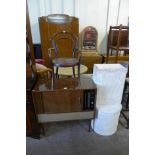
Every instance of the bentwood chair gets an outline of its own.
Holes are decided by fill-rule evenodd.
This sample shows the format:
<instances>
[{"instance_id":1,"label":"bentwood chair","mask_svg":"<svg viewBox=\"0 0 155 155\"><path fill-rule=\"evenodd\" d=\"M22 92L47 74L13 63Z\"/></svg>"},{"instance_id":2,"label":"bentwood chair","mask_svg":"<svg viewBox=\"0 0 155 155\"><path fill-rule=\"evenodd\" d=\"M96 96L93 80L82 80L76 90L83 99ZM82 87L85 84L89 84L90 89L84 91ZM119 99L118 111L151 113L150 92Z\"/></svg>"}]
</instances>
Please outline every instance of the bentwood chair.
<instances>
[{"instance_id":1,"label":"bentwood chair","mask_svg":"<svg viewBox=\"0 0 155 155\"><path fill-rule=\"evenodd\" d=\"M75 77L75 66L78 66L78 77L80 80L80 63L81 53L78 49L78 40L77 36L72 33L69 32L64 30L56 33L50 38L50 42L52 46L52 48L49 48L48 53L52 68L53 72L54 70L54 67L56 67L56 78L58 78L58 71L59 67L72 67L73 73L73 77ZM52 49L55 52L53 52L54 54L52 56ZM53 79L54 77L54 72L53 73ZM68 41L69 45L67 43Z\"/></svg>"},{"instance_id":2,"label":"bentwood chair","mask_svg":"<svg viewBox=\"0 0 155 155\"><path fill-rule=\"evenodd\" d=\"M113 54L114 51L115 53L115 63L119 62L118 61L119 52L122 51L124 51L124 55L125 54L129 53L129 28L130 27L121 25L119 26L110 26L108 37L107 52L106 64L107 63L108 63L110 53L110 51L112 56Z\"/></svg>"}]
</instances>

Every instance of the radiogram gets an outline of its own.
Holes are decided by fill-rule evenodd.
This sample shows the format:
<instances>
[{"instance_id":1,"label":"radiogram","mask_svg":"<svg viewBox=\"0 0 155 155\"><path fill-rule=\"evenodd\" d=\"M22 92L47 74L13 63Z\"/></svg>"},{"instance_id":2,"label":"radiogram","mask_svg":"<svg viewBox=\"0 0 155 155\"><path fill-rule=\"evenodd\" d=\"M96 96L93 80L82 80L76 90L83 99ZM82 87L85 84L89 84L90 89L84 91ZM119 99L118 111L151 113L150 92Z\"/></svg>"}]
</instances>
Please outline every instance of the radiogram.
<instances>
[{"instance_id":1,"label":"radiogram","mask_svg":"<svg viewBox=\"0 0 155 155\"><path fill-rule=\"evenodd\" d=\"M55 79L55 83L54 87L52 84L52 80L51 79L45 80L38 80L38 81L32 91L33 101L35 109L36 114L38 119L38 122L43 123L56 121L71 120L86 119L90 119L94 118L95 111L96 95L96 90L97 92L96 86L91 78L92 77L87 76L85 77L81 77L80 81L76 78L63 78Z\"/></svg>"}]
</instances>

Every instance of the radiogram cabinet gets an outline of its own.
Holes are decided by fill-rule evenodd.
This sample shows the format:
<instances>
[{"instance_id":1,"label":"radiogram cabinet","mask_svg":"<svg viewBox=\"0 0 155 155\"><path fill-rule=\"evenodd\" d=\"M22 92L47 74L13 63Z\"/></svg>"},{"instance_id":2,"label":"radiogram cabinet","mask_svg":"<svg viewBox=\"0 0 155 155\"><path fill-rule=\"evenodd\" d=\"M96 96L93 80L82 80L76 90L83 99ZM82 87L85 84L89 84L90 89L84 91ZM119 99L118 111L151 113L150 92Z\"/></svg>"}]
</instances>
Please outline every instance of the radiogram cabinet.
<instances>
[{"instance_id":1,"label":"radiogram cabinet","mask_svg":"<svg viewBox=\"0 0 155 155\"><path fill-rule=\"evenodd\" d=\"M92 77L81 77L80 81L76 78L63 78L55 79L55 83L54 87L52 84L52 80L51 79L45 80L42 79L38 81L32 91L33 101L35 109L35 112L37 116L39 124L40 123L44 123L56 121L76 120L83 119L90 119L94 118L95 114L96 92L97 91L96 86L91 78Z\"/></svg>"}]
</instances>

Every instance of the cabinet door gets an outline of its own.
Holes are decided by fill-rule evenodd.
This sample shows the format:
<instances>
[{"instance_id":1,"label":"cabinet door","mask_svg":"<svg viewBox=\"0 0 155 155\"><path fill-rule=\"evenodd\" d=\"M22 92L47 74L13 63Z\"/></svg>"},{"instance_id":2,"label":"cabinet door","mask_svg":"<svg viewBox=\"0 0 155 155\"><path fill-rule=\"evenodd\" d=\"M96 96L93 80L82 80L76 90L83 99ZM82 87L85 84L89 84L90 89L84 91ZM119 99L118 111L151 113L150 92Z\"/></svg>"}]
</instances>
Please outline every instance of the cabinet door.
<instances>
[{"instance_id":1,"label":"cabinet door","mask_svg":"<svg viewBox=\"0 0 155 155\"><path fill-rule=\"evenodd\" d=\"M35 99L35 107L37 114L42 114L40 113L48 114L61 113L74 112L78 112L82 111L83 93L83 92L79 90L80 91L72 91L74 90L64 91L63 90L61 91L43 92L41 96L42 97L39 97L40 95L41 94L37 93L33 95Z\"/></svg>"}]
</instances>

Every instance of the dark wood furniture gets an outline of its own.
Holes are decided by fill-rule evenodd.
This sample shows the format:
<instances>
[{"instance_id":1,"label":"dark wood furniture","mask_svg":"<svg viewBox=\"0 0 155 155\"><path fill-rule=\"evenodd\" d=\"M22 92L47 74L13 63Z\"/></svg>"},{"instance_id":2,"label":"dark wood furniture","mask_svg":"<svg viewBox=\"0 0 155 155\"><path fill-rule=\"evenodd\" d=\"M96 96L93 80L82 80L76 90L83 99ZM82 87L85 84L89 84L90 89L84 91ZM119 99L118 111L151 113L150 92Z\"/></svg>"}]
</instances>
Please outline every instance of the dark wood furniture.
<instances>
[{"instance_id":1,"label":"dark wood furniture","mask_svg":"<svg viewBox=\"0 0 155 155\"><path fill-rule=\"evenodd\" d=\"M108 59L107 61L107 56L105 54L104 58L105 60L103 61L108 62L106 61L110 62L114 62L116 57L114 55L110 56L109 54ZM118 61L129 61L129 55L124 55L126 56L120 56L118 57Z\"/></svg>"},{"instance_id":2,"label":"dark wood furniture","mask_svg":"<svg viewBox=\"0 0 155 155\"><path fill-rule=\"evenodd\" d=\"M50 39L51 44L52 48L49 48L48 55L49 53L49 57L51 64L53 72L54 71L54 67L56 67L56 78L58 78L58 71L59 67L72 67L73 71L73 75L75 78L75 66L78 66L78 77L80 80L80 62L81 54L79 50L78 49L78 40L77 36L72 33L71 33L67 31L63 30L63 31L58 32L53 35ZM70 45L71 48L70 51L68 51L60 46L59 45L61 44L66 45L66 44ZM54 51L54 58L52 58L52 51ZM63 55L65 55L65 51L67 56L62 56L61 53L63 53ZM53 73L53 78L54 76L54 72Z\"/></svg>"},{"instance_id":3,"label":"dark wood furniture","mask_svg":"<svg viewBox=\"0 0 155 155\"><path fill-rule=\"evenodd\" d=\"M56 79L54 88L52 85L52 81L51 79L47 80L39 79L32 91L33 97L33 101L35 109L35 112L37 116L39 124L40 123L45 123L57 121L75 120L84 119L93 119L95 115L96 92L96 86L91 78L92 77L81 77L80 81L76 78L62 78Z\"/></svg>"},{"instance_id":4,"label":"dark wood furniture","mask_svg":"<svg viewBox=\"0 0 155 155\"><path fill-rule=\"evenodd\" d=\"M49 40L51 36L57 32L64 30L65 30L74 34L77 36L79 35L79 19L75 17L70 17L71 21L72 22L60 24L53 23L49 23L47 19L47 16L41 16L43 17L39 17L39 25L40 35L41 43L42 57L45 61L45 66L50 67L51 67L51 65L48 56L48 49L51 47L50 40ZM70 44L60 44L60 46L64 49L62 50L66 52L65 53L61 53L62 56L64 56L68 55L68 51L72 50Z\"/></svg>"},{"instance_id":5,"label":"dark wood furniture","mask_svg":"<svg viewBox=\"0 0 155 155\"><path fill-rule=\"evenodd\" d=\"M35 114L34 107L32 99L32 90L37 80L37 77L33 73L30 65L28 64L26 64L26 135L29 136L33 137L34 138L40 138L40 128L37 122L37 119Z\"/></svg>"},{"instance_id":6,"label":"dark wood furniture","mask_svg":"<svg viewBox=\"0 0 155 155\"><path fill-rule=\"evenodd\" d=\"M110 26L108 38L107 52L106 63L108 63L109 59L110 51L112 56L112 52L115 51L115 61L113 62L117 63L118 61L119 50L120 51L124 51L125 54L129 52L129 28L128 26L124 26L120 25L121 26Z\"/></svg>"}]
</instances>

